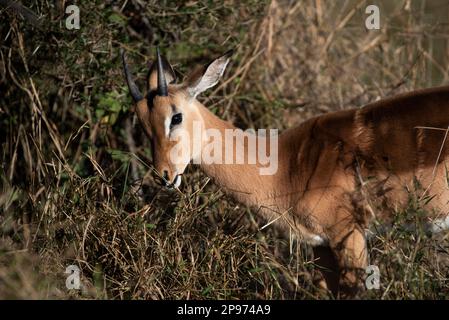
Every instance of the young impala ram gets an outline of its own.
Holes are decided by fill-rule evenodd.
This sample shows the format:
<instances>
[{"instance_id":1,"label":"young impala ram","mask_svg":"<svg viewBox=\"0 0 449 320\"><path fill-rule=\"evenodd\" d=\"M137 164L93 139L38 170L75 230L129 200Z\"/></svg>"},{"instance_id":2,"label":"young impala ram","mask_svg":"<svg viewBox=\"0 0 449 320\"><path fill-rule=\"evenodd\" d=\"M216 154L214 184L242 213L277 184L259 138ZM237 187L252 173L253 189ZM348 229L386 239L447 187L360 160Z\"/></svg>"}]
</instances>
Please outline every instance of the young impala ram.
<instances>
[{"instance_id":1,"label":"young impala ram","mask_svg":"<svg viewBox=\"0 0 449 320\"><path fill-rule=\"evenodd\" d=\"M430 213L424 224L428 231L439 231L449 226L449 195L447 166L449 149L446 139L449 122L449 86L416 91L376 102L360 108L333 112L310 119L293 128L286 130L278 136L257 136L257 147L276 154L277 167L274 173L261 174L261 169L268 165L260 161L239 163L214 163L198 162L205 173L238 201L253 208L286 230L292 230L298 238L313 246L318 262L327 268L320 283L334 292L348 292L352 295L361 285L360 278L368 264L366 234L375 221L392 222L396 213L405 208L413 195L425 200L422 206ZM225 54L192 74L181 84L175 84L175 74L166 59L160 56L158 49L157 58L148 73L148 92L145 96L141 94L131 75L123 51L122 56L126 78L138 118L151 142L154 165L164 185L178 187L188 162L197 160L211 140L221 136L207 134L181 142L173 137L177 131L192 137L198 124L209 132L222 133L235 128L231 123L221 120L196 99L197 95L217 84L229 61L230 54ZM242 148L232 147L235 158L245 159L251 153L248 136L239 132L232 139L236 144L241 143ZM182 151L187 151L187 161L174 161L171 153L180 143Z\"/></svg>"}]
</instances>

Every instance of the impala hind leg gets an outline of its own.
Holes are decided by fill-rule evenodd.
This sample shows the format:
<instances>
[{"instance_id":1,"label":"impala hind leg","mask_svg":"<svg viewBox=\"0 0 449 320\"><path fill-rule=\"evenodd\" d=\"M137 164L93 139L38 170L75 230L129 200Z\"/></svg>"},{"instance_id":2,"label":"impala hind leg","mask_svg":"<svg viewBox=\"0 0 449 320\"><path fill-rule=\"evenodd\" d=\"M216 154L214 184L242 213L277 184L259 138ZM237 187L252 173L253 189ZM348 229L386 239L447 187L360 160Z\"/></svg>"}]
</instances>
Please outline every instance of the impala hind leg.
<instances>
[{"instance_id":1,"label":"impala hind leg","mask_svg":"<svg viewBox=\"0 0 449 320\"><path fill-rule=\"evenodd\" d=\"M368 264L368 255L366 245L366 240L363 231L355 225L351 228L348 228L346 232L340 234L331 241L331 247L336 257L340 269L339 284L339 296L343 298L350 298L355 296L357 292L364 288L364 281L365 270Z\"/></svg>"}]
</instances>

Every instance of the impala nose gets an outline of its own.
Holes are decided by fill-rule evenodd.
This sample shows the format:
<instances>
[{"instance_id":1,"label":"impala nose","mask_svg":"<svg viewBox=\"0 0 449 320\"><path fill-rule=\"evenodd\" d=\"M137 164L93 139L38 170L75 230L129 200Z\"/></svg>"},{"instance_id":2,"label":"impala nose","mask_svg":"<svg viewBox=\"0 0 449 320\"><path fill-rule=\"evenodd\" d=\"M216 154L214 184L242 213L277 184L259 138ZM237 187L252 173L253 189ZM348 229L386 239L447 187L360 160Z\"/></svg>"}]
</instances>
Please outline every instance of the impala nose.
<instances>
[{"instance_id":1,"label":"impala nose","mask_svg":"<svg viewBox=\"0 0 449 320\"><path fill-rule=\"evenodd\" d=\"M168 170L161 170L159 174L155 177L158 183L163 186L169 186L171 183L171 179L172 181L170 174Z\"/></svg>"},{"instance_id":2,"label":"impala nose","mask_svg":"<svg viewBox=\"0 0 449 320\"><path fill-rule=\"evenodd\" d=\"M178 188L181 183L181 175L177 174L166 169L164 169L160 171L159 170L160 174L159 175L155 175L155 178L158 183L163 186L168 187L173 187Z\"/></svg>"}]
</instances>

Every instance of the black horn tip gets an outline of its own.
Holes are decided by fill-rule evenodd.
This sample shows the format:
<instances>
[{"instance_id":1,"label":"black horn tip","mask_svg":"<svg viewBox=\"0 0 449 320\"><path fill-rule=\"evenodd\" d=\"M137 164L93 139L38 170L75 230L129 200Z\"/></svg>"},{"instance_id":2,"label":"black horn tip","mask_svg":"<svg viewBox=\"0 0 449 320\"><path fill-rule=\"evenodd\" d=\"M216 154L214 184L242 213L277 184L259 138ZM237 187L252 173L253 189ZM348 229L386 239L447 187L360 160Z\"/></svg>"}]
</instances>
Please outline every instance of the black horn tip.
<instances>
[{"instance_id":1,"label":"black horn tip","mask_svg":"<svg viewBox=\"0 0 449 320\"><path fill-rule=\"evenodd\" d=\"M227 51L222 55L225 57L230 57L234 54L235 50L236 49L231 49Z\"/></svg>"},{"instance_id":2,"label":"black horn tip","mask_svg":"<svg viewBox=\"0 0 449 320\"><path fill-rule=\"evenodd\" d=\"M126 63L125 51L121 47L120 52L120 53L122 57L122 61L125 75L129 90L132 97L135 102L137 102L143 99L143 97L134 81L130 72L129 69L127 62Z\"/></svg>"},{"instance_id":3,"label":"black horn tip","mask_svg":"<svg viewBox=\"0 0 449 320\"><path fill-rule=\"evenodd\" d=\"M168 96L168 89L166 80L165 76L165 72L160 54L159 47L156 47L157 59L157 77L158 81L157 86L157 92L159 96Z\"/></svg>"}]
</instances>

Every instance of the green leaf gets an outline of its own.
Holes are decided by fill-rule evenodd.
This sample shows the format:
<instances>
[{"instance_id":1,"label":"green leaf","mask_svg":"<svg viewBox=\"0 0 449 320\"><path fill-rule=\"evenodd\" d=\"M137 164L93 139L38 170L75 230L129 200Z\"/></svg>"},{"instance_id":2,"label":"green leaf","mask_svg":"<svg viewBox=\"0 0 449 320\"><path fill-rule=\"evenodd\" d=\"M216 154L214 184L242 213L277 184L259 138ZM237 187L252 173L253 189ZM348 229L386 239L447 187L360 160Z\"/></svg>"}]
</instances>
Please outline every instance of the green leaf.
<instances>
[{"instance_id":1,"label":"green leaf","mask_svg":"<svg viewBox=\"0 0 449 320\"><path fill-rule=\"evenodd\" d=\"M156 226L157 225L148 223L147 222L146 227L148 230L152 230L156 228Z\"/></svg>"},{"instance_id":2,"label":"green leaf","mask_svg":"<svg viewBox=\"0 0 449 320\"><path fill-rule=\"evenodd\" d=\"M111 156L113 160L115 160L126 163L130 161L131 159L131 155L127 152L121 150L108 148L107 151Z\"/></svg>"},{"instance_id":3,"label":"green leaf","mask_svg":"<svg viewBox=\"0 0 449 320\"><path fill-rule=\"evenodd\" d=\"M126 25L126 20L120 15L116 13L112 13L108 18L109 22L110 22L114 24L118 24L118 25L122 26Z\"/></svg>"}]
</instances>

